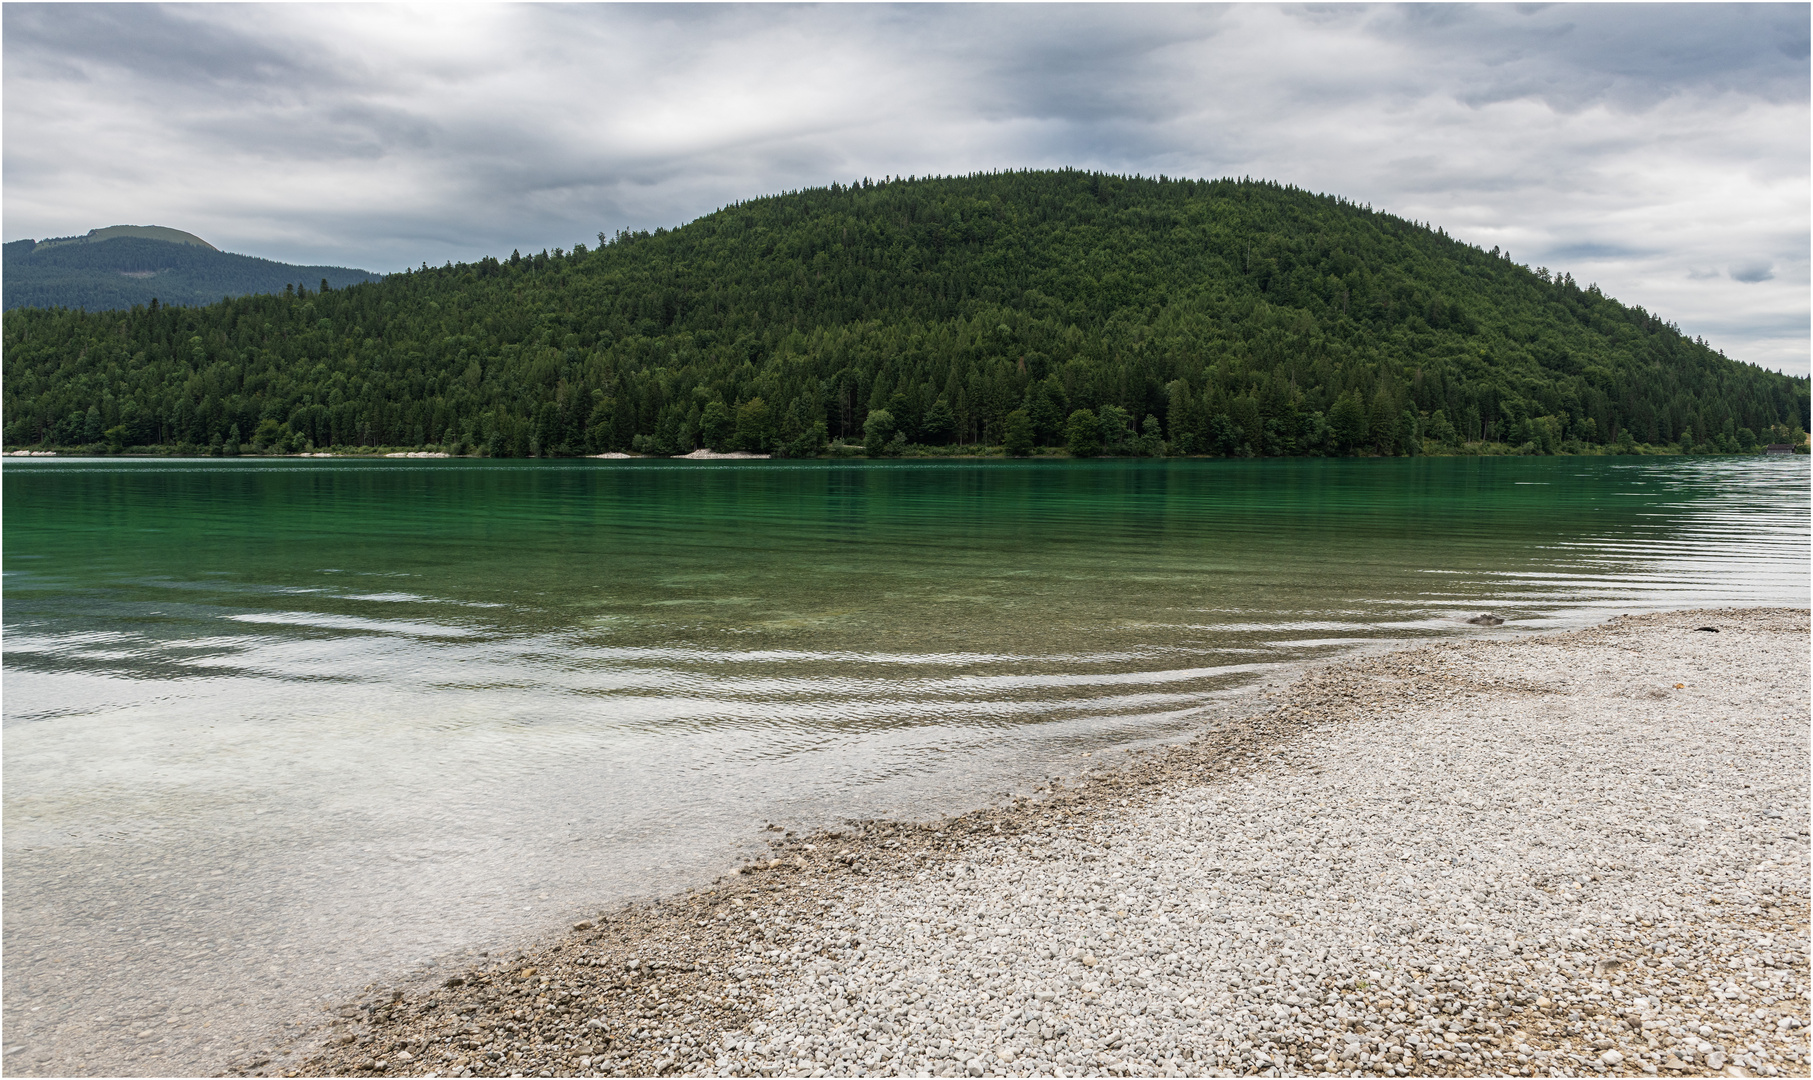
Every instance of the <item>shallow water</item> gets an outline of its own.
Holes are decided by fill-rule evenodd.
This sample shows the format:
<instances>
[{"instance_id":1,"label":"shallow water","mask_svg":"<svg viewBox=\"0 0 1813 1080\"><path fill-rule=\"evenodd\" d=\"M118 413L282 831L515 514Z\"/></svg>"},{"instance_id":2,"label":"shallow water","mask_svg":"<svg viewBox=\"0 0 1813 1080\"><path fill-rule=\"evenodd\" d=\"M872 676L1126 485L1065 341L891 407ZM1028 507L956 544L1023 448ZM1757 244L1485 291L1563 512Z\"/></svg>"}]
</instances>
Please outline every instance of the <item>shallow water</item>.
<instances>
[{"instance_id":1,"label":"shallow water","mask_svg":"<svg viewBox=\"0 0 1813 1080\"><path fill-rule=\"evenodd\" d=\"M805 828L846 816L923 814L976 802L1042 775L1078 771L1082 753L1173 736L1305 660L1410 637L1555 628L1658 607L1808 603L1809 493L1807 458L959 463L38 460L4 465L4 1039L8 1072L165 1072L212 1068L274 1025L366 984L541 932L618 900L709 879L757 840L764 821ZM1483 609L1509 617L1506 628L1481 632L1460 619Z\"/></svg>"}]
</instances>

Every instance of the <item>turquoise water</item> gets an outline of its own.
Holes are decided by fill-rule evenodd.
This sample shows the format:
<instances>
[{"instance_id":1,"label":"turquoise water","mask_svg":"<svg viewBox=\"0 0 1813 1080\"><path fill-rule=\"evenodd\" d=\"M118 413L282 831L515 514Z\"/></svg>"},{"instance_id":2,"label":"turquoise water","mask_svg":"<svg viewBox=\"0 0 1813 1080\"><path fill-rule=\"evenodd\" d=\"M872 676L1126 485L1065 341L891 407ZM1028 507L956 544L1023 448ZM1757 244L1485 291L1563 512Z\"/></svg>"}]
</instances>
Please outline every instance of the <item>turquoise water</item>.
<instances>
[{"instance_id":1,"label":"turquoise water","mask_svg":"<svg viewBox=\"0 0 1813 1080\"><path fill-rule=\"evenodd\" d=\"M803 828L849 815L934 813L1085 764L1080 755L1180 734L1309 659L1406 638L1571 627L1623 612L1704 605L1808 603L1808 459L1554 459L813 463L43 459L4 464L5 986L13 1072L209 1068L245 1032L357 985L543 930L616 900L710 878L768 822ZM174 1016L183 1035L150 1054L135 1032ZM1461 620L1486 609L1511 621L1489 632Z\"/></svg>"}]
</instances>

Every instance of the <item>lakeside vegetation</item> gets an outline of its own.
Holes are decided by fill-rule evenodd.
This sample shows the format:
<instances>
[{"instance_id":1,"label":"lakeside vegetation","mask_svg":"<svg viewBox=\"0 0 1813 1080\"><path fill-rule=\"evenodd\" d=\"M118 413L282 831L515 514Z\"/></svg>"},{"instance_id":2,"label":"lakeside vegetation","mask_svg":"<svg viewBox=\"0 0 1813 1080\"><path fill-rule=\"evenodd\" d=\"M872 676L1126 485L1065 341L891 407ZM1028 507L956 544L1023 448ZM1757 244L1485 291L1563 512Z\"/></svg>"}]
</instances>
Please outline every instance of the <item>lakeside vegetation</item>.
<instances>
[{"instance_id":1,"label":"lakeside vegetation","mask_svg":"<svg viewBox=\"0 0 1813 1080\"><path fill-rule=\"evenodd\" d=\"M982 447L1011 454L1229 455L1752 451L1760 442L1804 442L1809 382L1732 360L1653 315L1571 279L1359 205L1266 182L1126 178L1066 170L838 185L741 202L677 229L601 236L599 245L405 272L379 282L238 298L193 308L152 302L113 313L27 307L4 314L5 445L112 452L289 452L377 447L520 456L744 450L781 456L939 454Z\"/></svg>"}]
</instances>

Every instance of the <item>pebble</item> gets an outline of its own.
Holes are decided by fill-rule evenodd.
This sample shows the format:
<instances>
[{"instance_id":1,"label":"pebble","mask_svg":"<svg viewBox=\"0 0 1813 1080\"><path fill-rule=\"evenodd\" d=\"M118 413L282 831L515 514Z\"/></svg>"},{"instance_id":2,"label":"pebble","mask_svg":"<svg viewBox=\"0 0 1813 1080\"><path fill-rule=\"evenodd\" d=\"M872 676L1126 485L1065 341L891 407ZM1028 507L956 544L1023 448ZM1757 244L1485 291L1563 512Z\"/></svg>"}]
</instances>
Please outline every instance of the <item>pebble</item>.
<instances>
[{"instance_id":1,"label":"pebble","mask_svg":"<svg viewBox=\"0 0 1813 1080\"><path fill-rule=\"evenodd\" d=\"M323 1046L296 1074L368 1073L383 1054L391 1075L683 1074L760 1076L1401 1075L1807 1075L1808 1060L1808 615L1801 610L1725 610L1629 617L1573 633L1430 645L1314 670L1247 722L1005 806L932 823L862 822L841 833L777 842L777 859L692 894L601 915L592 928L443 985L378 997L348 1047Z\"/></svg>"}]
</instances>

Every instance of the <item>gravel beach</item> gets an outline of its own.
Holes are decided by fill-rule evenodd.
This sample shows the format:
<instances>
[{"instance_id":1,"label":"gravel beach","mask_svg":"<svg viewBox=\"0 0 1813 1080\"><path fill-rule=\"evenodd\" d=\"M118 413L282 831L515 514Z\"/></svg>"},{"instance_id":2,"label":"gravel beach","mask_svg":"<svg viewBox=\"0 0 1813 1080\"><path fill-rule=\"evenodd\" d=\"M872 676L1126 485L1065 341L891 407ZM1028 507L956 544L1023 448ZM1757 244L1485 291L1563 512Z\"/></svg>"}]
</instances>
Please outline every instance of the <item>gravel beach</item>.
<instances>
[{"instance_id":1,"label":"gravel beach","mask_svg":"<svg viewBox=\"0 0 1813 1080\"><path fill-rule=\"evenodd\" d=\"M428 986L375 987L307 1040L245 1056L238 1073L402 1075L1496 1075L1808 1075L1809 624L1806 610L1704 610L1623 618L1579 632L1517 637L1500 630L1315 669L1244 719L1002 806L930 823L867 822L807 838L775 833L774 855L695 893L604 914L562 938Z\"/></svg>"}]
</instances>

